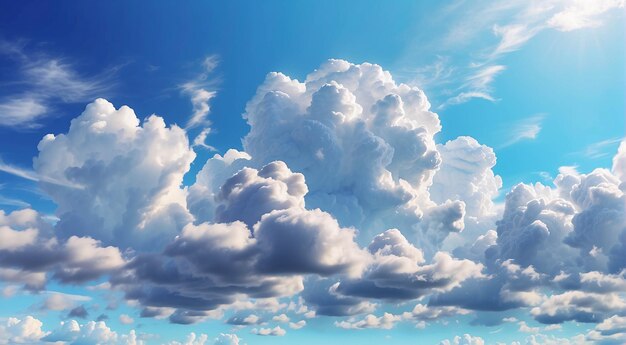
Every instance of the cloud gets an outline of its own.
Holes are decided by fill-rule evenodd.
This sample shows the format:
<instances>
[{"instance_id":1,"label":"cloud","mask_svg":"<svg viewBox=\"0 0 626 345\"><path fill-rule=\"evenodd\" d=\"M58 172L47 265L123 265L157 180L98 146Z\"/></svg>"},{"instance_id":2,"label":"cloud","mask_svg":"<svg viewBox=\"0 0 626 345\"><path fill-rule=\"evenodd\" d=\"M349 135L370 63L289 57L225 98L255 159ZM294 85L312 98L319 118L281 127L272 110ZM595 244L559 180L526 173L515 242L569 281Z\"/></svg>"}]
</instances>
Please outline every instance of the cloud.
<instances>
[{"instance_id":1,"label":"cloud","mask_svg":"<svg viewBox=\"0 0 626 345\"><path fill-rule=\"evenodd\" d=\"M47 333L42 330L43 323L39 320L31 316L26 316L25 318L21 319L12 317L8 318L5 324L0 324L0 344L28 344L37 342L47 334Z\"/></svg>"},{"instance_id":2,"label":"cloud","mask_svg":"<svg viewBox=\"0 0 626 345\"><path fill-rule=\"evenodd\" d=\"M0 171L22 178L28 180L38 182L43 182L66 187L79 189L83 187L81 186L65 180L52 178L45 176L39 175L35 172L31 170L22 168L12 165L8 164L4 162L0 159Z\"/></svg>"},{"instance_id":3,"label":"cloud","mask_svg":"<svg viewBox=\"0 0 626 345\"><path fill-rule=\"evenodd\" d=\"M603 0L599 1L587 0L552 0L539 2L527 1L489 1L466 3L460 2L448 7L442 15L455 22L448 31L448 36L438 42L437 48L445 47L442 56L437 58L446 62L445 66L434 70L434 74L442 70L452 70L456 72L440 77L448 77L448 82L440 81L441 86L439 92L444 99L438 107L440 109L450 106L467 102L473 99L482 99L494 102L499 99L494 96L493 81L507 67L498 62L505 56L520 49L527 43L542 32L548 30L556 30L564 32L601 26L606 17L616 10L624 7L624 0ZM450 59L454 55L451 50L463 45L473 44L471 59ZM489 31L493 34L494 40L483 39Z\"/></svg>"},{"instance_id":4,"label":"cloud","mask_svg":"<svg viewBox=\"0 0 626 345\"><path fill-rule=\"evenodd\" d=\"M626 302L617 294L612 293L608 294L603 294L587 293L579 291L569 291L562 294L550 296L537 307L531 309L531 313L538 322L549 324L560 323L571 320L579 322L599 322L610 316L623 311L626 306Z\"/></svg>"},{"instance_id":5,"label":"cloud","mask_svg":"<svg viewBox=\"0 0 626 345\"><path fill-rule=\"evenodd\" d=\"M612 138L593 143L589 145L582 150L574 153L575 154L580 154L586 157L594 159L597 158L605 157L610 155L615 146L619 146L619 143L621 143L623 138Z\"/></svg>"},{"instance_id":6,"label":"cloud","mask_svg":"<svg viewBox=\"0 0 626 345\"><path fill-rule=\"evenodd\" d=\"M87 310L84 306L85 305L81 305L79 306L74 308L69 312L67 317L70 318L80 318L84 319L87 318L88 314L89 314Z\"/></svg>"},{"instance_id":7,"label":"cloud","mask_svg":"<svg viewBox=\"0 0 626 345\"><path fill-rule=\"evenodd\" d=\"M86 296L76 295L67 294L58 292L48 292L48 297L46 297L42 305L41 310L48 310L59 311L66 310L71 308L75 309L74 306L79 303L91 300L92 299Z\"/></svg>"},{"instance_id":8,"label":"cloud","mask_svg":"<svg viewBox=\"0 0 626 345\"><path fill-rule=\"evenodd\" d=\"M121 323L125 325L128 325L134 323L134 319L128 315L126 314L121 314L119 317L120 324Z\"/></svg>"},{"instance_id":9,"label":"cloud","mask_svg":"<svg viewBox=\"0 0 626 345\"><path fill-rule=\"evenodd\" d=\"M241 340L236 334L228 334L222 333L215 339L214 344L217 345L239 345Z\"/></svg>"},{"instance_id":10,"label":"cloud","mask_svg":"<svg viewBox=\"0 0 626 345\"><path fill-rule=\"evenodd\" d=\"M7 246L0 246L0 277L5 280L24 284L30 290L41 290L50 277L64 283L82 283L99 277L120 269L126 263L117 247L103 247L100 242L89 237L82 237L72 236L66 240L60 242L54 235L51 226L35 211L28 209L14 211L8 214L0 210L0 231Z\"/></svg>"},{"instance_id":11,"label":"cloud","mask_svg":"<svg viewBox=\"0 0 626 345\"><path fill-rule=\"evenodd\" d=\"M54 57L24 51L24 47L14 43L2 42L0 46L0 54L4 55L11 59L15 65L19 78L12 82L17 85L17 89L24 89L0 100L0 126L8 127L20 130L32 128L41 126L39 121L50 114L50 110L57 103L73 103L87 101L105 93L109 90L112 84L110 71L97 75L89 77L79 74L72 64L59 57Z\"/></svg>"},{"instance_id":12,"label":"cloud","mask_svg":"<svg viewBox=\"0 0 626 345\"><path fill-rule=\"evenodd\" d=\"M449 305L478 310L503 310L524 306L533 307L531 314L540 322L553 324L573 320L581 322L599 322L616 313L616 308L624 303L615 291L621 290L624 280L622 275L625 232L623 183L611 172L605 169L597 169L585 175L571 169L562 169L560 174L554 181L554 187L545 186L538 183L533 185L518 184L506 196L503 214L497 224L496 241L484 251L483 262L490 278L482 282L470 280L452 291L434 296L428 303L434 306ZM545 296L540 293L543 288L553 292ZM463 297L473 295L471 300Z\"/></svg>"},{"instance_id":13,"label":"cloud","mask_svg":"<svg viewBox=\"0 0 626 345\"><path fill-rule=\"evenodd\" d=\"M595 329L591 330L586 336L588 340L601 344L618 344L626 341L626 317L614 315L595 326Z\"/></svg>"},{"instance_id":14,"label":"cloud","mask_svg":"<svg viewBox=\"0 0 626 345\"><path fill-rule=\"evenodd\" d=\"M450 231L459 231L458 227L447 225L460 224L461 212L447 213L456 219L439 219L448 222L440 226L424 220L425 215L438 206L425 193L442 161L432 138L441 128L438 116L430 110L430 105L421 89L394 82L390 74L379 66L367 63L356 65L340 60L330 60L308 76L301 82L279 73L270 73L255 95L247 104L245 116L252 130L244 137L244 149L252 158L249 164L258 166L276 160L283 160L291 169L306 175L309 192L306 199L307 205L333 214L341 223L359 228L363 234L374 234L385 228L397 228L406 233L428 232L437 227L440 231L429 238L433 240L419 243L431 254ZM459 209L459 204L449 204L445 206Z\"/></svg>"},{"instance_id":15,"label":"cloud","mask_svg":"<svg viewBox=\"0 0 626 345\"><path fill-rule=\"evenodd\" d=\"M307 322L304 320L299 320L301 321L293 322L289 322L289 327L292 329L297 330L302 328L306 326Z\"/></svg>"},{"instance_id":16,"label":"cloud","mask_svg":"<svg viewBox=\"0 0 626 345\"><path fill-rule=\"evenodd\" d=\"M626 140L621 140L618 150L618 153L614 156L613 161L612 171L618 179L619 178L622 182L626 182Z\"/></svg>"},{"instance_id":17,"label":"cloud","mask_svg":"<svg viewBox=\"0 0 626 345\"><path fill-rule=\"evenodd\" d=\"M256 328L252 329L251 333L254 334L262 336L284 336L287 332L279 326L277 326L273 328Z\"/></svg>"},{"instance_id":18,"label":"cloud","mask_svg":"<svg viewBox=\"0 0 626 345\"><path fill-rule=\"evenodd\" d=\"M465 334L462 336L456 336L450 340L447 339L440 342L440 345L483 345L485 344L484 340L480 337L477 336L473 336L469 334Z\"/></svg>"},{"instance_id":19,"label":"cloud","mask_svg":"<svg viewBox=\"0 0 626 345\"><path fill-rule=\"evenodd\" d=\"M241 326L252 325L261 323L261 320L257 315L251 314L250 315L238 317L239 316L234 316L227 320L228 324Z\"/></svg>"},{"instance_id":20,"label":"cloud","mask_svg":"<svg viewBox=\"0 0 626 345\"><path fill-rule=\"evenodd\" d=\"M0 126L11 127L16 127L22 125L27 127L30 126L35 126L37 120L46 115L47 107L38 100L33 97L24 96L26 97L8 100L0 104L0 113L2 116L0 119Z\"/></svg>"},{"instance_id":21,"label":"cloud","mask_svg":"<svg viewBox=\"0 0 626 345\"><path fill-rule=\"evenodd\" d=\"M577 0L568 3L564 9L554 15L548 20L547 25L552 28L562 31L571 31L584 28L600 26L602 22L600 16L606 12L614 9L623 8L625 3L623 0L603 0L597 1Z\"/></svg>"},{"instance_id":22,"label":"cloud","mask_svg":"<svg viewBox=\"0 0 626 345\"><path fill-rule=\"evenodd\" d=\"M388 313L384 313L382 317L377 317L371 314L366 315L362 320L335 321L335 326L340 328L347 329L359 329L374 328L389 329L393 328L396 322L401 320L403 318L401 316Z\"/></svg>"},{"instance_id":23,"label":"cloud","mask_svg":"<svg viewBox=\"0 0 626 345\"><path fill-rule=\"evenodd\" d=\"M214 87L215 81L209 79L209 75L213 72L218 65L219 61L218 57L216 55L206 56L202 64L203 70L194 80L186 82L180 86L183 92L190 96L193 107L193 112L185 127L187 129L199 126L206 126L209 124L207 117L210 112L210 102L218 93L214 90L210 90L211 87Z\"/></svg>"},{"instance_id":24,"label":"cloud","mask_svg":"<svg viewBox=\"0 0 626 345\"><path fill-rule=\"evenodd\" d=\"M101 98L88 105L81 115L72 121L68 133L56 135L48 134L38 143L39 155L35 159L34 166L38 175L81 185L82 189L68 188L62 185L40 181L40 187L58 204L56 230L60 237L65 238L75 235L92 236L106 244L127 247L153 248L178 232L191 218L185 208L185 194L181 187L182 177L195 157L184 131L176 126L168 128L161 117L153 115L141 123L131 108L124 106L118 109Z\"/></svg>"},{"instance_id":25,"label":"cloud","mask_svg":"<svg viewBox=\"0 0 626 345\"><path fill-rule=\"evenodd\" d=\"M544 115L537 115L522 120L514 124L512 128L507 130L507 134L510 138L502 144L499 148L504 148L512 145L523 140L535 140L542 129L542 123L544 119Z\"/></svg>"},{"instance_id":26,"label":"cloud","mask_svg":"<svg viewBox=\"0 0 626 345\"><path fill-rule=\"evenodd\" d=\"M350 296L393 300L416 299L435 292L448 291L459 285L466 279L481 277L482 266L469 260L456 260L446 253L442 252L435 253L432 264L424 264L423 254L408 242L398 230L393 229L376 236L369 246L368 249L373 256L373 261L368 267L360 279L347 279L339 283L337 292Z\"/></svg>"},{"instance_id":27,"label":"cloud","mask_svg":"<svg viewBox=\"0 0 626 345\"><path fill-rule=\"evenodd\" d=\"M440 204L448 200L459 200L464 202L467 215L471 217L485 217L494 212L494 204L492 200L497 196L502 185L502 178L494 173L492 169L496 163L496 157L492 148L482 145L472 138L464 136L436 146L442 157L442 163L440 168L433 178L433 185L428 189L432 200Z\"/></svg>"},{"instance_id":28,"label":"cloud","mask_svg":"<svg viewBox=\"0 0 626 345\"><path fill-rule=\"evenodd\" d=\"M118 344L133 345L143 345L144 341L138 338L134 329L127 334L119 334L111 329L104 321L91 321L81 324L74 320L61 322L59 327L50 332L45 336L39 338L44 342L62 342L74 344L91 344L114 345Z\"/></svg>"},{"instance_id":29,"label":"cloud","mask_svg":"<svg viewBox=\"0 0 626 345\"><path fill-rule=\"evenodd\" d=\"M272 321L278 322L282 322L285 323L290 321L289 317L286 314L282 313L284 314L277 315L272 318Z\"/></svg>"},{"instance_id":30,"label":"cloud","mask_svg":"<svg viewBox=\"0 0 626 345\"><path fill-rule=\"evenodd\" d=\"M497 159L492 149L466 136L437 145L434 138L441 126L421 90L397 83L380 66L331 60L299 82L279 73L270 73L248 104L245 116L252 129L244 139L244 151L230 150L209 159L188 187L182 182L195 156L185 131L154 115L141 122L129 107L116 108L102 98L90 104L64 134L44 136L35 163L35 174L82 186L75 188L38 179L41 186L57 204L59 221L52 225L31 209L0 213L0 235L7 240L0 245L0 279L11 284L24 284L26 289L42 291L49 279L62 284L80 284L100 278L98 288L113 289L145 317L153 317L184 325L222 317L234 325L257 325L253 334L284 336L286 326L296 330L307 325L303 318L327 315L349 317L336 323L343 328L391 328L398 322L411 322L417 327L478 311L497 311L525 307L536 321L550 325L570 321L599 323L615 315L622 317L626 242L622 144L611 169L597 169L585 174L572 169L562 169L552 185L518 184L509 191L501 206L494 202L503 182L493 171ZM83 324L70 320L45 338L68 342L102 336L99 343L140 342L141 335L116 333L101 320ZM85 302L51 294L43 304L49 310L74 310ZM209 337L193 335L188 342L205 343ZM386 310L392 303L400 312ZM133 318L125 314L121 323Z\"/></svg>"}]
</instances>

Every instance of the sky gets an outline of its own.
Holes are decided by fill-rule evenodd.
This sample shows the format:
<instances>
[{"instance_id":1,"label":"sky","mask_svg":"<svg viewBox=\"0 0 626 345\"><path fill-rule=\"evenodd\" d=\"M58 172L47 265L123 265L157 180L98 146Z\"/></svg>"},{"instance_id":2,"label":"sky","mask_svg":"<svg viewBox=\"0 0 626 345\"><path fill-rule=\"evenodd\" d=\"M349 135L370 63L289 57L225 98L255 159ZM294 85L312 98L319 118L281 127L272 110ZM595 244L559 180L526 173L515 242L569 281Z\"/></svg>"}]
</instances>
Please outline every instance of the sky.
<instances>
[{"instance_id":1,"label":"sky","mask_svg":"<svg viewBox=\"0 0 626 345\"><path fill-rule=\"evenodd\" d=\"M103 2L0 2L0 344L381 344L626 344L626 115L625 8L624 0L470 1L273 1Z\"/></svg>"}]
</instances>

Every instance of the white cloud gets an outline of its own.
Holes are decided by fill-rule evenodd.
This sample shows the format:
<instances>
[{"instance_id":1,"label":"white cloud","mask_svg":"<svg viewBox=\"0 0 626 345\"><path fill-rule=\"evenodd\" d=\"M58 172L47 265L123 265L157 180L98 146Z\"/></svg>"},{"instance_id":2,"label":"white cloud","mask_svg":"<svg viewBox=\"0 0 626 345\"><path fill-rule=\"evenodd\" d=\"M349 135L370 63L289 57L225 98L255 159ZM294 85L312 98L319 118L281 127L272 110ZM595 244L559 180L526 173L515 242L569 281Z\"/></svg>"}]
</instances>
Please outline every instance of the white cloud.
<instances>
[{"instance_id":1,"label":"white cloud","mask_svg":"<svg viewBox=\"0 0 626 345\"><path fill-rule=\"evenodd\" d=\"M612 171L622 182L626 182L626 140L622 140L620 144L618 149L618 153L614 156L613 161Z\"/></svg>"},{"instance_id":2,"label":"white cloud","mask_svg":"<svg viewBox=\"0 0 626 345\"><path fill-rule=\"evenodd\" d=\"M284 336L287 332L279 326L277 326L273 328L256 328L252 329L251 333L254 334L264 336Z\"/></svg>"},{"instance_id":3,"label":"white cloud","mask_svg":"<svg viewBox=\"0 0 626 345\"><path fill-rule=\"evenodd\" d=\"M87 101L105 93L112 85L110 72L90 77L86 77L77 72L74 66L60 58L25 52L24 47L13 43L5 42L0 42L0 53L12 58L20 77L12 82L25 88L24 92L15 94L0 100L0 126L10 127L16 129L26 129L40 126L38 122L44 117L50 115L50 110L55 102L73 103Z\"/></svg>"},{"instance_id":4,"label":"white cloud","mask_svg":"<svg viewBox=\"0 0 626 345\"><path fill-rule=\"evenodd\" d=\"M214 87L215 81L209 79L210 74L214 71L219 62L218 56L212 55L205 58L202 65L203 71L193 80L185 83L180 86L183 91L190 96L193 107L193 112L185 127L187 129L199 126L207 126L209 123L207 117L210 112L210 102L217 94L216 90L211 90L208 88Z\"/></svg>"},{"instance_id":5,"label":"white cloud","mask_svg":"<svg viewBox=\"0 0 626 345\"><path fill-rule=\"evenodd\" d=\"M624 7L624 0L549 0L545 1L504 0L500 1L457 2L454 6L450 6L445 14L455 23L449 30L448 36L439 42L438 47L458 48L462 44L468 45L472 44L479 48L473 48L472 61L454 61L444 58L447 64L445 70L455 70L455 73L448 75L449 81L441 84L447 85L441 93L448 98L441 103L440 108L462 103L475 99L484 99L490 101L496 101L492 84L495 78L506 67L497 63L506 55L520 49L533 38L545 30L556 30L564 32L600 26L611 12ZM489 29L496 38L497 43L479 43L478 37L484 42L492 42L484 39Z\"/></svg>"},{"instance_id":6,"label":"white cloud","mask_svg":"<svg viewBox=\"0 0 626 345\"><path fill-rule=\"evenodd\" d=\"M0 103L0 126L11 127L23 126L28 127L32 127L36 126L36 121L46 115L47 107L34 97L26 97L21 98L16 98Z\"/></svg>"},{"instance_id":7,"label":"white cloud","mask_svg":"<svg viewBox=\"0 0 626 345\"><path fill-rule=\"evenodd\" d=\"M39 153L34 164L37 175L81 185L82 189L74 189L40 180L41 187L58 206L56 230L60 237L68 237L78 234L93 236L107 245L155 248L180 230L191 218L186 210L185 193L181 187L182 177L195 157L184 131L175 125L168 129L161 117L152 115L141 124L133 110L125 106L118 109L104 99L98 99L87 106L84 112L73 121L67 134L47 134L38 145Z\"/></svg>"},{"instance_id":8,"label":"white cloud","mask_svg":"<svg viewBox=\"0 0 626 345\"><path fill-rule=\"evenodd\" d=\"M547 25L560 31L571 31L584 28L601 26L602 22L600 16L606 12L614 9L623 8L625 3L624 0L574 0L567 3L563 9L555 14L547 21Z\"/></svg>"},{"instance_id":9,"label":"white cloud","mask_svg":"<svg viewBox=\"0 0 626 345\"><path fill-rule=\"evenodd\" d=\"M222 333L214 340L214 345L239 345L241 340L236 334L228 334Z\"/></svg>"},{"instance_id":10,"label":"white cloud","mask_svg":"<svg viewBox=\"0 0 626 345\"><path fill-rule=\"evenodd\" d=\"M0 324L0 344L31 344L36 343L47 334L47 333L42 330L43 323L39 320L31 316L27 316L22 319L11 317L9 317L5 324Z\"/></svg>"},{"instance_id":11,"label":"white cloud","mask_svg":"<svg viewBox=\"0 0 626 345\"><path fill-rule=\"evenodd\" d=\"M134 319L128 315L126 314L121 314L119 317L120 324L121 323L125 325L128 325L134 323Z\"/></svg>"},{"instance_id":12,"label":"white cloud","mask_svg":"<svg viewBox=\"0 0 626 345\"><path fill-rule=\"evenodd\" d=\"M296 329L294 330L300 329L306 326L307 322L304 320L299 320L301 321L293 322L289 322L289 327L292 329Z\"/></svg>"},{"instance_id":13,"label":"white cloud","mask_svg":"<svg viewBox=\"0 0 626 345\"><path fill-rule=\"evenodd\" d=\"M112 345L122 344L129 345L144 345L143 340L138 337L134 329L127 334L119 334L111 329L104 321L90 321L84 324L81 324L74 320L62 321L60 326L41 339L46 342L61 342L75 344L89 344Z\"/></svg>"},{"instance_id":14,"label":"white cloud","mask_svg":"<svg viewBox=\"0 0 626 345\"><path fill-rule=\"evenodd\" d=\"M507 135L510 137L499 147L502 148L507 147L524 140L533 140L537 138L542 129L542 123L544 119L544 115L535 115L537 116L532 116L517 122L518 123L513 124L512 128L507 129Z\"/></svg>"},{"instance_id":15,"label":"white cloud","mask_svg":"<svg viewBox=\"0 0 626 345\"><path fill-rule=\"evenodd\" d=\"M450 340L447 339L440 342L440 345L483 345L485 344L484 340L480 337L476 336L473 336L469 334L465 334L462 336L456 336Z\"/></svg>"},{"instance_id":16,"label":"white cloud","mask_svg":"<svg viewBox=\"0 0 626 345\"><path fill-rule=\"evenodd\" d=\"M371 314L367 315L361 320L350 319L346 321L336 321L335 326L340 328L347 329L360 329L373 328L390 329L394 327L395 323L402 320L402 315L395 315L388 313L384 313L381 317L377 317Z\"/></svg>"}]
</instances>

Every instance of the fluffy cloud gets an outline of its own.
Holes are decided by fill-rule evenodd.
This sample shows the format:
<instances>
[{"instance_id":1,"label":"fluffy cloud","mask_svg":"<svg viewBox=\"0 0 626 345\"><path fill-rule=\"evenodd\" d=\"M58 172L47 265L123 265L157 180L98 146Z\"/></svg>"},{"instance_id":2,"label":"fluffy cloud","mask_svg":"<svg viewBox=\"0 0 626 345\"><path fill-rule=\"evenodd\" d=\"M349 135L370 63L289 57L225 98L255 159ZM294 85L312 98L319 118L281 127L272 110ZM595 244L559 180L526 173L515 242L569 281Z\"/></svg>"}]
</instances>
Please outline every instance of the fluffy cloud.
<instances>
[{"instance_id":1,"label":"fluffy cloud","mask_svg":"<svg viewBox=\"0 0 626 345\"><path fill-rule=\"evenodd\" d=\"M174 323L187 324L226 316L230 325L265 325L268 319L297 330L307 322L291 320L318 315L352 316L335 324L345 329L392 328L399 321L415 322L421 327L433 320L467 314L472 310L500 311L525 306L538 322L553 324L567 321L602 322L590 337L609 336L624 311L626 234L624 144L620 146L612 170L598 169L586 174L563 170L552 186L518 184L507 195L502 209L493 202L503 182L492 170L497 160L492 149L466 136L436 146L434 136L442 129L422 90L397 83L380 66L331 60L299 82L279 73L270 73L247 105L245 116L252 129L243 141L245 152L233 150L209 159L188 188L181 184L195 157L183 129L166 126L162 118L154 115L141 122L129 107L116 108L102 98L90 104L64 134L43 137L35 163L37 173L59 183L39 182L57 205L58 222L50 226L35 210L0 212L0 279L35 290L42 289L48 279L74 284L109 276L109 287L123 292L129 304L142 308L141 317L167 318ZM120 336L101 321L83 324L69 320L47 336L33 320L28 321L37 337L54 341L112 343L141 341L135 333ZM411 312L374 314L377 306L421 300ZM252 334L281 336L287 333L282 327L257 328ZM82 316L75 301L46 309L69 310L72 316ZM467 335L453 339L449 344L482 344L482 339ZM215 343L239 344L238 336L223 333ZM209 337L192 335L186 343L205 344ZM123 314L121 323L135 321ZM4 329L25 321L17 320Z\"/></svg>"},{"instance_id":2,"label":"fluffy cloud","mask_svg":"<svg viewBox=\"0 0 626 345\"><path fill-rule=\"evenodd\" d=\"M126 263L119 249L111 246L103 247L100 242L92 238L72 236L64 241L59 241L52 233L51 226L44 221L40 214L30 209L26 209L10 212L9 214L0 211L0 231L7 239L7 246L0 246L0 278L6 281L21 283L31 290L38 290L44 287L47 279L51 277L64 283L81 283L113 272L121 268Z\"/></svg>"},{"instance_id":3,"label":"fluffy cloud","mask_svg":"<svg viewBox=\"0 0 626 345\"><path fill-rule=\"evenodd\" d=\"M308 76L303 83L279 73L270 73L247 105L245 117L252 129L244 139L244 149L250 156L254 165L282 159L292 170L305 174L309 191L306 204L331 213L343 224L355 226L370 234L379 229L395 227L412 233L434 229L444 234L415 238L424 239L424 244L435 246L451 231L460 231L463 226L449 226L463 219L463 212L448 212L445 219L432 218L430 222L420 221L436 203L429 199L427 191L435 173L441 165L441 157L432 137L441 129L437 115L429 110L430 106L422 90L394 82L390 74L379 66L371 64L354 65L342 60L330 60ZM458 204L446 205L458 209ZM444 223L437 227L433 222Z\"/></svg>"},{"instance_id":4,"label":"fluffy cloud","mask_svg":"<svg viewBox=\"0 0 626 345\"><path fill-rule=\"evenodd\" d=\"M602 344L620 344L626 342L626 317L615 315L596 325L595 329L594 329L587 334L587 339Z\"/></svg>"},{"instance_id":5,"label":"fluffy cloud","mask_svg":"<svg viewBox=\"0 0 626 345\"><path fill-rule=\"evenodd\" d=\"M183 342L174 341L169 343L168 345L203 345L207 344L208 338L207 334L197 334L191 331L188 335L185 341ZM230 342L226 340L227 335L221 334L216 340L215 344L238 344L238 342ZM236 340L236 335L235 338Z\"/></svg>"},{"instance_id":6,"label":"fluffy cloud","mask_svg":"<svg viewBox=\"0 0 626 345\"><path fill-rule=\"evenodd\" d=\"M38 342L42 337L46 336L47 333L42 330L43 323L39 320L31 316L26 316L25 318L21 319L10 317L5 324L0 325L0 344L30 344Z\"/></svg>"},{"instance_id":7,"label":"fluffy cloud","mask_svg":"<svg viewBox=\"0 0 626 345\"><path fill-rule=\"evenodd\" d=\"M549 297L538 306L532 309L531 313L537 321L544 323L552 324L572 320L579 322L599 322L612 315L622 312L626 309L626 302L616 293L604 294L588 293L580 291L569 291L562 294L554 295Z\"/></svg>"},{"instance_id":8,"label":"fluffy cloud","mask_svg":"<svg viewBox=\"0 0 626 345\"><path fill-rule=\"evenodd\" d=\"M485 344L484 340L480 337L476 336L473 336L469 334L465 334L461 337L462 336L456 336L451 340L447 340L447 339L440 342L440 345L483 345Z\"/></svg>"},{"instance_id":9,"label":"fluffy cloud","mask_svg":"<svg viewBox=\"0 0 626 345\"><path fill-rule=\"evenodd\" d=\"M74 184L75 188L42 182L42 187L58 206L56 213L59 218L54 230L62 237L68 238L74 235L94 237L108 245L146 249L153 249L175 235L191 218L186 209L185 194L181 187L182 177L195 157L184 131L176 126L168 128L161 117L151 116L141 123L131 108L124 106L118 109L104 99L98 99L87 106L84 112L73 120L67 134L47 134L38 145L39 154L33 163L38 174Z\"/></svg>"},{"instance_id":10,"label":"fluffy cloud","mask_svg":"<svg viewBox=\"0 0 626 345\"><path fill-rule=\"evenodd\" d=\"M613 164L612 171L622 182L626 182L626 140L621 142L616 155L613 159Z\"/></svg>"},{"instance_id":11,"label":"fluffy cloud","mask_svg":"<svg viewBox=\"0 0 626 345\"><path fill-rule=\"evenodd\" d=\"M227 334L221 333L215 340L214 344L217 345L239 345L241 339L235 334Z\"/></svg>"},{"instance_id":12,"label":"fluffy cloud","mask_svg":"<svg viewBox=\"0 0 626 345\"><path fill-rule=\"evenodd\" d=\"M75 344L88 344L115 345L119 344L132 345L143 345L144 343L137 335L133 329L127 334L119 334L111 329L104 321L90 321L84 324L81 324L74 320L61 322L60 326L45 336L40 339L45 342L61 342Z\"/></svg>"},{"instance_id":13,"label":"fluffy cloud","mask_svg":"<svg viewBox=\"0 0 626 345\"><path fill-rule=\"evenodd\" d=\"M396 322L402 320L401 316L388 313L384 313L382 317L376 317L375 315L369 314L360 320L355 320L339 321L335 322L335 326L345 329L357 329L376 328L389 329L393 328Z\"/></svg>"},{"instance_id":14,"label":"fluffy cloud","mask_svg":"<svg viewBox=\"0 0 626 345\"><path fill-rule=\"evenodd\" d=\"M499 190L502 186L502 179L491 170L496 165L496 157L494 151L489 147L481 144L471 137L461 137L447 142L443 145L436 145L443 160L440 168L434 176L433 183L429 190L431 197L435 202L442 203L448 200L460 200L465 202L467 215L471 217L484 217L494 212L494 205L492 200L498 195Z\"/></svg>"},{"instance_id":15,"label":"fluffy cloud","mask_svg":"<svg viewBox=\"0 0 626 345\"><path fill-rule=\"evenodd\" d=\"M252 329L251 333L254 334L262 336L282 336L286 335L286 331L279 326L277 326L273 328L256 328Z\"/></svg>"},{"instance_id":16,"label":"fluffy cloud","mask_svg":"<svg viewBox=\"0 0 626 345\"><path fill-rule=\"evenodd\" d=\"M191 313L200 318L204 316L204 311L217 309L221 305L235 303L236 295L245 294L252 297L276 297L293 295L303 289L303 274L314 274L327 276L338 274L354 275L359 273L369 257L354 241L354 230L340 227L336 220L323 211L304 209L304 198L307 189L302 175L291 172L283 162L273 162L258 170L250 168L243 169L224 182L218 198L217 217L227 223L214 223L188 224L165 250L165 256L151 255L139 255L129 264L127 274L122 274L113 281L127 291L127 298L140 301L146 307L177 307L187 316ZM186 317L182 319L170 317L172 321L183 322L194 321Z\"/></svg>"},{"instance_id":17,"label":"fluffy cloud","mask_svg":"<svg viewBox=\"0 0 626 345\"><path fill-rule=\"evenodd\" d=\"M469 278L481 277L482 266L469 260L456 260L446 253L442 252L435 253L431 264L425 265L422 252L410 244L398 230L392 229L376 236L367 249L373 256L373 261L360 279L343 281L338 284L337 291L342 294L367 298L374 298L394 300L411 299L416 299L436 291L447 291L459 286L461 282Z\"/></svg>"}]
</instances>

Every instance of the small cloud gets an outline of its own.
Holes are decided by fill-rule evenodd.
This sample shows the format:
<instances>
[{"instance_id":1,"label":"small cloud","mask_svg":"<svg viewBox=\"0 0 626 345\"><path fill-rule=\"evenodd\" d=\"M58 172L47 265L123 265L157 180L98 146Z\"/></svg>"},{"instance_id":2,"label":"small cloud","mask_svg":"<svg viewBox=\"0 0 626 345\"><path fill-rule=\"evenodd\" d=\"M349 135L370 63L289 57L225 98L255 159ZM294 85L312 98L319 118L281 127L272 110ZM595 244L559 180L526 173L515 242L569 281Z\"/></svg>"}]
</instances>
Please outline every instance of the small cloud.
<instances>
[{"instance_id":1,"label":"small cloud","mask_svg":"<svg viewBox=\"0 0 626 345\"><path fill-rule=\"evenodd\" d=\"M80 302L90 301L92 299L90 297L78 295L67 294L58 292L49 291L45 293L49 296L44 300L44 301L40 309L45 310L59 311L68 309L73 308Z\"/></svg>"},{"instance_id":2,"label":"small cloud","mask_svg":"<svg viewBox=\"0 0 626 345\"><path fill-rule=\"evenodd\" d=\"M625 1L621 0L604 0L582 1L575 1L569 2L567 7L552 16L547 22L548 27L561 31L571 31L579 29L600 26L602 22L599 17L606 12L613 9L624 8Z\"/></svg>"},{"instance_id":3,"label":"small cloud","mask_svg":"<svg viewBox=\"0 0 626 345\"><path fill-rule=\"evenodd\" d=\"M279 326L277 326L273 328L261 328L257 329L257 328L252 329L251 333L254 334L262 336L284 336L287 332Z\"/></svg>"},{"instance_id":4,"label":"small cloud","mask_svg":"<svg viewBox=\"0 0 626 345\"><path fill-rule=\"evenodd\" d=\"M611 155L615 152L615 149L623 139L619 137L608 139L593 143L587 146L587 147L580 151L575 152L574 154L579 154L592 159L600 158L605 157Z\"/></svg>"},{"instance_id":5,"label":"small cloud","mask_svg":"<svg viewBox=\"0 0 626 345\"><path fill-rule=\"evenodd\" d=\"M193 112L185 127L187 129L204 125L205 126L209 124L207 117L210 112L210 102L218 93L213 89L217 80L215 80L208 78L219 64L219 58L215 55L210 55L204 59L202 64L203 70L196 78L181 85L180 87L184 93L190 96L193 108Z\"/></svg>"},{"instance_id":6,"label":"small cloud","mask_svg":"<svg viewBox=\"0 0 626 345\"><path fill-rule=\"evenodd\" d=\"M514 124L508 135L509 139L505 143L500 146L500 148L504 148L512 145L523 140L535 140L542 129L542 123L545 116L543 115L537 115L525 119Z\"/></svg>"},{"instance_id":7,"label":"small cloud","mask_svg":"<svg viewBox=\"0 0 626 345\"><path fill-rule=\"evenodd\" d=\"M197 135L193 141L193 147L200 147L206 149L210 151L216 151L218 150L214 147L207 144L206 143L207 136L211 133L211 128L207 127L208 128L205 128Z\"/></svg>"},{"instance_id":8,"label":"small cloud","mask_svg":"<svg viewBox=\"0 0 626 345\"><path fill-rule=\"evenodd\" d=\"M84 319L87 318L88 314L89 314L85 307L82 305L79 306L74 308L69 312L67 317L70 318L80 318Z\"/></svg>"},{"instance_id":9,"label":"small cloud","mask_svg":"<svg viewBox=\"0 0 626 345\"><path fill-rule=\"evenodd\" d=\"M121 314L119 317L120 324L121 323L127 325L132 324L134 321L134 319L128 315L126 314Z\"/></svg>"},{"instance_id":10,"label":"small cloud","mask_svg":"<svg viewBox=\"0 0 626 345\"><path fill-rule=\"evenodd\" d=\"M578 166L560 166L558 170L560 174L567 175L577 175L579 174L577 170Z\"/></svg>"},{"instance_id":11,"label":"small cloud","mask_svg":"<svg viewBox=\"0 0 626 345\"><path fill-rule=\"evenodd\" d=\"M481 99L493 102L497 101L492 94L493 90L491 85L495 79L496 76L506 69L506 67L502 65L497 65L483 66L478 64L474 66L472 72L466 77L464 82L459 89L461 92L445 101L439 108L444 108L451 105L461 104L473 99Z\"/></svg>"}]
</instances>

